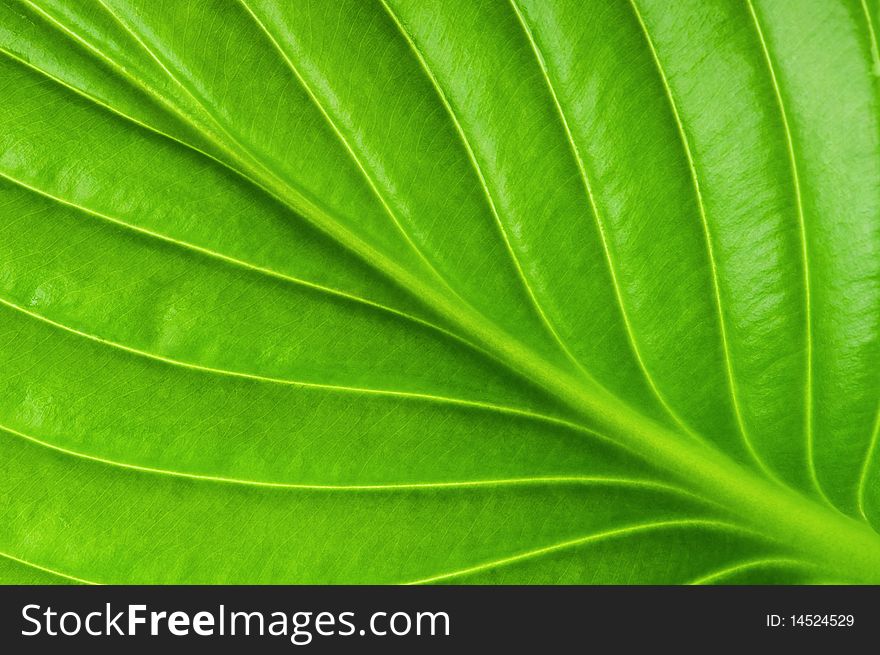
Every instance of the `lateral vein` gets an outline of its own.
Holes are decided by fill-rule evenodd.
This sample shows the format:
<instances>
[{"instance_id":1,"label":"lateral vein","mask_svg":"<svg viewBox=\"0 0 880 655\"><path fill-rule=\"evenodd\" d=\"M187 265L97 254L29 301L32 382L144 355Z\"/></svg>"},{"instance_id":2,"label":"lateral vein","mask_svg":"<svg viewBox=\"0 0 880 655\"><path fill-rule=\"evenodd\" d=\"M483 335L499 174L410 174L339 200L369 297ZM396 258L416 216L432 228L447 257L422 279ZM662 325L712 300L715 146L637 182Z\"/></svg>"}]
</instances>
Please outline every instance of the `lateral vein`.
<instances>
[{"instance_id":1,"label":"lateral vein","mask_svg":"<svg viewBox=\"0 0 880 655\"><path fill-rule=\"evenodd\" d=\"M0 551L0 556L7 559L27 567L34 569L81 584L92 585L98 585L99 583L81 578L50 568L25 560L8 553Z\"/></svg>"},{"instance_id":2,"label":"lateral vein","mask_svg":"<svg viewBox=\"0 0 880 655\"><path fill-rule=\"evenodd\" d=\"M470 163L478 179L482 191L506 249L525 291L541 322L569 361L575 366L578 371L592 381L593 377L582 365L567 346L545 312L530 283L513 248L503 222L498 211L484 174L475 153L454 109L446 94L417 44L385 0L379 0L388 15L412 51L425 75L431 83L450 119L464 147Z\"/></svg>"},{"instance_id":3,"label":"lateral vein","mask_svg":"<svg viewBox=\"0 0 880 655\"><path fill-rule=\"evenodd\" d=\"M391 207L375 181L348 140L293 62L266 26L254 12L245 0L238 0L242 7L264 35L292 73L311 101L340 142L377 199L385 212L410 248L434 276L457 297L461 297L412 239L409 233L405 230L396 213Z\"/></svg>"},{"instance_id":4,"label":"lateral vein","mask_svg":"<svg viewBox=\"0 0 880 655\"><path fill-rule=\"evenodd\" d=\"M686 583L688 585L699 585L710 584L731 574L766 565L777 565L808 568L813 566L808 562L790 558L756 558L756 559L744 561L734 565L718 569Z\"/></svg>"},{"instance_id":5,"label":"lateral vein","mask_svg":"<svg viewBox=\"0 0 880 655\"><path fill-rule=\"evenodd\" d=\"M683 148L687 162L692 183L694 187L698 211L706 245L713 290L713 298L718 316L720 338L724 357L725 371L735 419L745 447L757 465L771 478L778 479L774 472L767 466L755 448L749 436L741 410L733 368L725 318L721 301L721 292L711 233L695 163L690 144L669 82L646 24L638 8L635 0L628 0L642 31L664 89Z\"/></svg>"},{"instance_id":6,"label":"lateral vein","mask_svg":"<svg viewBox=\"0 0 880 655\"><path fill-rule=\"evenodd\" d=\"M261 266L185 241L135 225L60 197L0 171L0 177L18 186L58 203L117 226L223 262L227 264L245 269L299 286L386 312L433 330L457 342L488 355L483 348L456 334L436 324L400 310L336 288L323 285L283 273L273 269Z\"/></svg>"},{"instance_id":7,"label":"lateral vein","mask_svg":"<svg viewBox=\"0 0 880 655\"><path fill-rule=\"evenodd\" d=\"M343 393L349 393L410 399L452 405L522 417L552 424L585 434L605 439L616 444L616 442L584 426L555 417L520 408L454 397L389 389L379 389L328 384L273 377L207 366L179 360L129 346L85 332L54 320L27 309L7 299L0 297L0 306L4 306L59 329L96 343L137 356L160 362L164 364L205 373L249 380L256 382L322 390Z\"/></svg>"},{"instance_id":8,"label":"lateral vein","mask_svg":"<svg viewBox=\"0 0 880 655\"><path fill-rule=\"evenodd\" d=\"M531 29L521 11L516 0L509 0L512 7L526 35L539 66L565 132L572 153L593 215L596 223L615 295L629 343L638 364L651 391L671 418L687 433L695 438L700 438L695 432L671 406L660 390L645 363L636 338L635 333L624 302L616 268L614 263L605 228L580 151L574 140L566 115L551 80L545 59L535 39Z\"/></svg>"},{"instance_id":9,"label":"lateral vein","mask_svg":"<svg viewBox=\"0 0 880 655\"><path fill-rule=\"evenodd\" d=\"M404 584L412 585L427 584L497 568L522 561L534 559L586 544L648 531L679 527L700 527L721 529L758 536L758 534L734 524L716 520L704 519L676 519L672 520L649 522L605 531L557 543L547 546L450 572L435 575Z\"/></svg>"},{"instance_id":10,"label":"lateral vein","mask_svg":"<svg viewBox=\"0 0 880 655\"><path fill-rule=\"evenodd\" d=\"M344 492L349 491L408 491L444 489L462 489L516 486L566 485L583 486L616 486L648 489L671 493L713 504L693 493L677 486L648 479L577 475L517 477L495 479L400 483L364 484L329 484L274 482L195 473L129 463L81 452L66 448L1 424L0 431L38 446L72 457L111 467L149 474L214 483L284 490Z\"/></svg>"},{"instance_id":11,"label":"lateral vein","mask_svg":"<svg viewBox=\"0 0 880 655\"><path fill-rule=\"evenodd\" d=\"M781 90L765 36L753 4L752 0L746 0L747 5L759 40L780 114L792 178L795 198L804 274L805 330L806 349L805 354L805 380L804 385L806 454L808 471L811 481L822 498L831 504L822 487L817 475L814 456L813 411L813 346L812 323L811 279L802 192L800 182L799 168L795 154L793 136Z\"/></svg>"}]
</instances>

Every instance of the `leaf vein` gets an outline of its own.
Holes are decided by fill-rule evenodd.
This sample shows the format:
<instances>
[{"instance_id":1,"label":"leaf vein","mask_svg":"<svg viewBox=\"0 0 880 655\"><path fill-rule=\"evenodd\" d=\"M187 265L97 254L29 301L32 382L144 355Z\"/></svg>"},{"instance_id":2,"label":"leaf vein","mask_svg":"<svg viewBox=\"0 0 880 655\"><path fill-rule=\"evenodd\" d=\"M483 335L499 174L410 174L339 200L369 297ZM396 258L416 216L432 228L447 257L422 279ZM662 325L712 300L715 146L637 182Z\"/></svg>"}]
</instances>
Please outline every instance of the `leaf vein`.
<instances>
[{"instance_id":1,"label":"leaf vein","mask_svg":"<svg viewBox=\"0 0 880 655\"><path fill-rule=\"evenodd\" d=\"M520 562L538 558L586 544L649 531L680 527L699 527L720 529L757 536L761 536L736 524L710 519L675 519L671 520L648 522L609 530L553 544L547 546L450 572L443 573L406 583L410 585L427 584L497 568Z\"/></svg>"},{"instance_id":2,"label":"leaf vein","mask_svg":"<svg viewBox=\"0 0 880 655\"><path fill-rule=\"evenodd\" d=\"M596 223L611 280L612 286L630 346L645 379L654 395L672 419L686 432L694 437L699 437L693 430L671 406L665 396L660 390L646 365L637 341L633 327L624 302L616 268L606 233L606 228L602 219L583 158L573 136L567 117L551 80L545 59L523 14L516 0L509 0L511 5L528 40L551 96L577 166L578 172Z\"/></svg>"},{"instance_id":3,"label":"leaf vein","mask_svg":"<svg viewBox=\"0 0 880 655\"><path fill-rule=\"evenodd\" d=\"M33 436L16 429L0 424L0 431L38 446L75 458L115 468L155 475L213 483L284 490L317 491L360 491L367 492L486 488L551 485L594 486L619 486L667 492L713 504L698 495L674 485L649 479L580 475L538 476L423 482L414 482L363 484L329 484L281 482L245 479L219 475L203 474L136 464L115 460L70 449Z\"/></svg>"},{"instance_id":4,"label":"leaf vein","mask_svg":"<svg viewBox=\"0 0 880 655\"><path fill-rule=\"evenodd\" d=\"M383 396L452 405L493 412L530 419L552 424L595 437L612 440L584 426L551 416L516 407L454 397L390 389L380 389L328 384L273 377L207 366L179 360L129 346L82 331L27 309L5 298L0 297L0 304L56 328L93 342L137 356L142 357L168 365L201 372L271 384L323 390L333 392Z\"/></svg>"},{"instance_id":5,"label":"leaf vein","mask_svg":"<svg viewBox=\"0 0 880 655\"><path fill-rule=\"evenodd\" d=\"M785 139L795 198L804 278L805 330L806 349L805 354L805 379L804 383L806 462L811 480L818 492L826 502L831 502L826 495L818 478L815 465L813 423L813 345L812 322L811 279L802 192L800 182L799 169L795 153L793 136L781 90L766 39L752 1L746 0L747 4L767 68L780 114Z\"/></svg>"},{"instance_id":6,"label":"leaf vein","mask_svg":"<svg viewBox=\"0 0 880 655\"><path fill-rule=\"evenodd\" d=\"M506 249L526 293L541 322L569 361L585 376L592 381L593 377L577 359L565 343L542 307L529 281L513 248L498 211L484 174L468 137L463 128L456 112L418 45L385 0L380 0L383 7L416 58L422 70L431 83L447 113L466 151L470 163L478 179L482 191Z\"/></svg>"},{"instance_id":7,"label":"leaf vein","mask_svg":"<svg viewBox=\"0 0 880 655\"><path fill-rule=\"evenodd\" d=\"M81 584L90 585L98 585L98 583L71 575L58 570L46 567L20 558L8 553L0 551L0 556L7 559L27 567L34 569Z\"/></svg>"},{"instance_id":8,"label":"leaf vein","mask_svg":"<svg viewBox=\"0 0 880 655\"><path fill-rule=\"evenodd\" d=\"M717 314L727 382L730 393L734 416L745 447L757 465L770 477L777 479L776 475L765 463L755 448L750 438L742 412L738 395L725 319L721 301L721 293L716 259L703 197L692 151L670 84L649 31L635 0L629 1L644 37L666 95L683 148L695 193L695 197L706 246L711 277L714 303Z\"/></svg>"},{"instance_id":9,"label":"leaf vein","mask_svg":"<svg viewBox=\"0 0 880 655\"><path fill-rule=\"evenodd\" d=\"M356 166L380 204L410 248L440 282L450 290L455 296L464 301L458 293L427 257L423 251L412 239L411 235L405 230L396 213L392 208L379 188L374 178L366 168L353 147L293 62L266 26L254 12L245 0L238 0L241 6L272 45L273 49L278 53L332 131L341 143L349 156Z\"/></svg>"},{"instance_id":10,"label":"leaf vein","mask_svg":"<svg viewBox=\"0 0 880 655\"><path fill-rule=\"evenodd\" d=\"M389 313L408 321L418 324L439 333L448 338L492 357L485 349L462 337L434 323L390 306L335 288L286 274L271 268L261 266L185 241L118 219L55 195L0 171L0 177L18 186L58 203L117 226L176 246L234 266L289 283Z\"/></svg>"},{"instance_id":11,"label":"leaf vein","mask_svg":"<svg viewBox=\"0 0 880 655\"><path fill-rule=\"evenodd\" d=\"M786 558L775 558L765 557L741 562L737 564L718 569L686 583L688 585L699 585L710 584L731 574L767 565L778 565L796 567L812 567L811 563L801 560Z\"/></svg>"}]
</instances>

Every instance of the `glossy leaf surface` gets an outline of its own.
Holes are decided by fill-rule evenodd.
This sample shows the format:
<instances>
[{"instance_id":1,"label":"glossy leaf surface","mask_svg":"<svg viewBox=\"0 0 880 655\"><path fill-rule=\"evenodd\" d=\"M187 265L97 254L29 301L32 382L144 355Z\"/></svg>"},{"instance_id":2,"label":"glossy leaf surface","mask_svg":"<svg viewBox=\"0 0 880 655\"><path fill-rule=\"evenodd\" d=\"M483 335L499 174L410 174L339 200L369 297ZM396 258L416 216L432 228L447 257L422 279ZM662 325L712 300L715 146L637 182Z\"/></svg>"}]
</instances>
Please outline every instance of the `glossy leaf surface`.
<instances>
[{"instance_id":1,"label":"glossy leaf surface","mask_svg":"<svg viewBox=\"0 0 880 655\"><path fill-rule=\"evenodd\" d=\"M3 582L198 583L880 583L880 448L880 68L878 8L867 0L414 1L138 0L1 0L0 13L0 578Z\"/></svg>"}]
</instances>

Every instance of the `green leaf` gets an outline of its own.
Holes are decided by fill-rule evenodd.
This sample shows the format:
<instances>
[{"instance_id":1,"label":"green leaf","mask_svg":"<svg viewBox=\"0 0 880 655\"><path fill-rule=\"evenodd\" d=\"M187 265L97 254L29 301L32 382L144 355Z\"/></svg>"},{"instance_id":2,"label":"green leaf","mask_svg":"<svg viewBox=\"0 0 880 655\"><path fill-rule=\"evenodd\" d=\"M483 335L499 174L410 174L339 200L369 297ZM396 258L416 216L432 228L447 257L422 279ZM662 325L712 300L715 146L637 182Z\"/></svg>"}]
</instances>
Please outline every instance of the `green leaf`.
<instances>
[{"instance_id":1,"label":"green leaf","mask_svg":"<svg viewBox=\"0 0 880 655\"><path fill-rule=\"evenodd\" d=\"M0 580L5 582L198 583L880 583L880 422L880 69L878 9L866 0L622 0L614 2L346 0L336 2L91 0L1 0L0 13Z\"/></svg>"}]
</instances>

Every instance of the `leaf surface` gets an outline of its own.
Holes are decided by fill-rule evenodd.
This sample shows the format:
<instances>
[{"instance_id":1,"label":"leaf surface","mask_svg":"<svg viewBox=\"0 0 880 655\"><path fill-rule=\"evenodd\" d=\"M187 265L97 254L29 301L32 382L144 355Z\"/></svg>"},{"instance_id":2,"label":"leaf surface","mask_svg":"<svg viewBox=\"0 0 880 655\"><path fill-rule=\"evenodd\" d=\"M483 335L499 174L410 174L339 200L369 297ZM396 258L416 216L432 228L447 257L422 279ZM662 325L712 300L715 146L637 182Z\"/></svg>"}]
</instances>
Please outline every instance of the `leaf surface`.
<instances>
[{"instance_id":1,"label":"leaf surface","mask_svg":"<svg viewBox=\"0 0 880 655\"><path fill-rule=\"evenodd\" d=\"M0 549L0 580L7 582L194 583L880 583L880 124L878 11L864 0L543 2L209 0L204 2L4 0L0 4Z\"/></svg>"}]
</instances>

